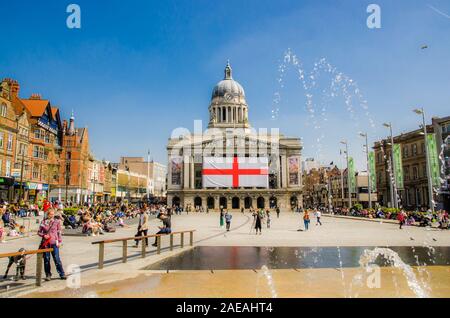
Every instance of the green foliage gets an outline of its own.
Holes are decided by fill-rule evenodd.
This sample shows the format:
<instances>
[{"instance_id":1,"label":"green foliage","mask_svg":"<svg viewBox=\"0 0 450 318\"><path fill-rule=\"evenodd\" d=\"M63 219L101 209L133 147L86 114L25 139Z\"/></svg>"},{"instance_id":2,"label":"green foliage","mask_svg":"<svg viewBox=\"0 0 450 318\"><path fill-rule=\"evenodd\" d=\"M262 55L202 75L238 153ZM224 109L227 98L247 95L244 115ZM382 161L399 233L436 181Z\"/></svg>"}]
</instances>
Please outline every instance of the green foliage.
<instances>
[{"instance_id":1,"label":"green foliage","mask_svg":"<svg viewBox=\"0 0 450 318\"><path fill-rule=\"evenodd\" d=\"M363 210L363 208L362 204L356 203L355 205L354 203L353 209L357 211L359 211Z\"/></svg>"},{"instance_id":2,"label":"green foliage","mask_svg":"<svg viewBox=\"0 0 450 318\"><path fill-rule=\"evenodd\" d=\"M63 212L65 212L63 213L69 216L70 215L77 215L77 213L79 209L75 207L72 207L68 208L64 208Z\"/></svg>"}]
</instances>

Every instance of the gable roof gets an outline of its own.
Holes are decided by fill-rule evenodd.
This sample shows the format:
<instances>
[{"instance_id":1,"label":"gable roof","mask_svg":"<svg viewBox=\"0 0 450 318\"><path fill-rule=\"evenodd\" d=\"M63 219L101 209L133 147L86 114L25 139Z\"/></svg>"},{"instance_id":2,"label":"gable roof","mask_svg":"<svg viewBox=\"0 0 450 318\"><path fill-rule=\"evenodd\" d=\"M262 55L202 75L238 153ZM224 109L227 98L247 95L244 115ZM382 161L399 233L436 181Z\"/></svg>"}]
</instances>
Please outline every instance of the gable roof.
<instances>
[{"instance_id":1,"label":"gable roof","mask_svg":"<svg viewBox=\"0 0 450 318\"><path fill-rule=\"evenodd\" d=\"M44 113L49 104L49 100L35 99L21 99L22 102L30 113L31 117L41 117Z\"/></svg>"}]
</instances>

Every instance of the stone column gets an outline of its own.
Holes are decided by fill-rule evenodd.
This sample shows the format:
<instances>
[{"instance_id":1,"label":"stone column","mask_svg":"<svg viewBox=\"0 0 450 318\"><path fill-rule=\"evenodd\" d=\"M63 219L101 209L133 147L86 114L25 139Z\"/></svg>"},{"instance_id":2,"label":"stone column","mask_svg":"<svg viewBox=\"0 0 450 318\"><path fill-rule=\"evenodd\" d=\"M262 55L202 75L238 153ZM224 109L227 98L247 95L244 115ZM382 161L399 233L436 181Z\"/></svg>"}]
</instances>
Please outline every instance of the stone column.
<instances>
[{"instance_id":1,"label":"stone column","mask_svg":"<svg viewBox=\"0 0 450 318\"><path fill-rule=\"evenodd\" d=\"M245 197L241 196L239 198L240 205L240 209L245 208L245 205L244 198Z\"/></svg>"},{"instance_id":2,"label":"stone column","mask_svg":"<svg viewBox=\"0 0 450 318\"><path fill-rule=\"evenodd\" d=\"M215 204L214 202L214 208L215 210L219 210L220 208L219 201L219 197L220 196L216 195L215 194L214 199Z\"/></svg>"},{"instance_id":3,"label":"stone column","mask_svg":"<svg viewBox=\"0 0 450 318\"><path fill-rule=\"evenodd\" d=\"M277 168L277 188L280 189L281 187L281 181L282 175L281 166L280 157L278 154L276 162Z\"/></svg>"},{"instance_id":4,"label":"stone column","mask_svg":"<svg viewBox=\"0 0 450 318\"><path fill-rule=\"evenodd\" d=\"M286 155L282 155L281 157L282 171L282 188L287 188L288 186L288 179L287 172L288 174L287 163L287 159Z\"/></svg>"},{"instance_id":5,"label":"stone column","mask_svg":"<svg viewBox=\"0 0 450 318\"><path fill-rule=\"evenodd\" d=\"M188 189L189 187L189 158L188 156L184 156L183 165L183 187L184 189Z\"/></svg>"},{"instance_id":6,"label":"stone column","mask_svg":"<svg viewBox=\"0 0 450 318\"><path fill-rule=\"evenodd\" d=\"M191 189L195 189L195 182L194 165L194 158L192 155L190 158L190 187Z\"/></svg>"}]
</instances>

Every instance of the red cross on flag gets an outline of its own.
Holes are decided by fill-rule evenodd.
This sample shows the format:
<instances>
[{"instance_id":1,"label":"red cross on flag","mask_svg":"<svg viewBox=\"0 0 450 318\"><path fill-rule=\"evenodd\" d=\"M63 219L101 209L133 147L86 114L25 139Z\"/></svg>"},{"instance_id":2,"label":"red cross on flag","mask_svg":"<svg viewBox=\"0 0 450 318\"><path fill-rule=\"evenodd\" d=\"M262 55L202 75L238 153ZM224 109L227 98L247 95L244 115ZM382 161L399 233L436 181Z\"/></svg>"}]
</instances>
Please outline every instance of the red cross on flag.
<instances>
[{"instance_id":1,"label":"red cross on flag","mask_svg":"<svg viewBox=\"0 0 450 318\"><path fill-rule=\"evenodd\" d=\"M268 157L236 157L232 158L228 157L205 157L203 160L203 168L202 172L203 182L203 187L208 188L213 188L217 187L224 188L253 187L261 187L268 188Z\"/></svg>"}]
</instances>

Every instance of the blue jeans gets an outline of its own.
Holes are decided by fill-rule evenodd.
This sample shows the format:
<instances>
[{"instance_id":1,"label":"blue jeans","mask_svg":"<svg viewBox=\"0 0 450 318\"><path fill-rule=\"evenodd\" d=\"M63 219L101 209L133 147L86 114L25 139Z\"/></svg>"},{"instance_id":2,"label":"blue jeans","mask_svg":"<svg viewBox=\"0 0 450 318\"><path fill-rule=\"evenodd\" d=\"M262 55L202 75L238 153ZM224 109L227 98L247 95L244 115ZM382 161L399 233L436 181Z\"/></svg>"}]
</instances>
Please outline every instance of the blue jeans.
<instances>
[{"instance_id":1,"label":"blue jeans","mask_svg":"<svg viewBox=\"0 0 450 318\"><path fill-rule=\"evenodd\" d=\"M306 230L308 230L310 220L304 220L305 231Z\"/></svg>"},{"instance_id":2,"label":"blue jeans","mask_svg":"<svg viewBox=\"0 0 450 318\"><path fill-rule=\"evenodd\" d=\"M66 276L60 259L59 252L59 247L56 246L56 244L53 244L49 246L49 248L53 248L53 251L51 253L52 256L56 267L56 269L60 277ZM48 253L44 253L44 268L46 276L51 276L50 256L50 252L46 252Z\"/></svg>"}]
</instances>

